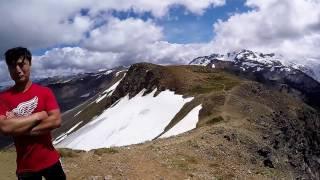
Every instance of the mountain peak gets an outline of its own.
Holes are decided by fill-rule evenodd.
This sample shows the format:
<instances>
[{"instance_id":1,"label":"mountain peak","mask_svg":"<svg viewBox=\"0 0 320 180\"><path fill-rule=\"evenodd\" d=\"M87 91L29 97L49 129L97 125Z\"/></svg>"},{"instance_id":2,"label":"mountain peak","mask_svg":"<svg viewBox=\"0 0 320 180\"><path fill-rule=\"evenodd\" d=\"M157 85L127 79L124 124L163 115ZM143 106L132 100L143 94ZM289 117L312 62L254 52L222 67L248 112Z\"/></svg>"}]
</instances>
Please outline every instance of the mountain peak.
<instances>
[{"instance_id":1,"label":"mountain peak","mask_svg":"<svg viewBox=\"0 0 320 180\"><path fill-rule=\"evenodd\" d=\"M276 69L283 71L295 73L297 70L302 72L320 83L320 74L317 69L318 66L310 65L304 65L296 63L291 59L285 57L279 54L272 53L268 53L256 52L251 50L245 49L241 49L241 50L229 52L225 54L221 54L215 53L208 56L204 56L196 58L189 63L191 65L200 65L205 66L216 67L216 63L220 61L230 62L236 65L243 71L249 70L254 72L264 70L274 71Z\"/></svg>"}]
</instances>

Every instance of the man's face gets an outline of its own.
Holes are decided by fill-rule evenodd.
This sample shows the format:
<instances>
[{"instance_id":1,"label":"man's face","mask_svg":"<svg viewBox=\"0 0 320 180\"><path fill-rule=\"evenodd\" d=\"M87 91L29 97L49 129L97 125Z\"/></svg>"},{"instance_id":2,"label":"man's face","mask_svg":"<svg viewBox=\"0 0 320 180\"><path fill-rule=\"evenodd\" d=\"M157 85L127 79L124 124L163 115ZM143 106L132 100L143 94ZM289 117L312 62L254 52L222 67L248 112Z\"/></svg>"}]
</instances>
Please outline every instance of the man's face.
<instances>
[{"instance_id":1,"label":"man's face","mask_svg":"<svg viewBox=\"0 0 320 180\"><path fill-rule=\"evenodd\" d=\"M21 58L19 58L16 62L8 66L9 71L12 79L13 80L17 83L29 82L30 72L31 66L29 60Z\"/></svg>"}]
</instances>

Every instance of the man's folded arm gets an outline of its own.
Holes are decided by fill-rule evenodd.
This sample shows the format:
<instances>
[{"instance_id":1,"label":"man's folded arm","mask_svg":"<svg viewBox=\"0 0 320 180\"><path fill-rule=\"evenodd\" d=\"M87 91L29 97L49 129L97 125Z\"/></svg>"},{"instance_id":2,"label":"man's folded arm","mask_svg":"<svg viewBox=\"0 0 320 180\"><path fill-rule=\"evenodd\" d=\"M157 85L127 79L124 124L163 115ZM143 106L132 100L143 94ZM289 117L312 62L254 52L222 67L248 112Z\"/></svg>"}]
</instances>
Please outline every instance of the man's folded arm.
<instances>
[{"instance_id":1,"label":"man's folded arm","mask_svg":"<svg viewBox=\"0 0 320 180\"><path fill-rule=\"evenodd\" d=\"M18 117L8 118L5 116L4 115L0 115L0 132L5 135L17 136L18 135L28 134L32 128L41 122L42 120L47 118L48 116L46 112L45 111L41 111L33 114L29 116L22 117Z\"/></svg>"},{"instance_id":2,"label":"man's folded arm","mask_svg":"<svg viewBox=\"0 0 320 180\"><path fill-rule=\"evenodd\" d=\"M55 109L55 110L48 111L48 116L47 118L42 120L39 124L32 128L31 132L30 130L30 135L38 135L50 132L52 130L60 127L61 125L61 114L59 109Z\"/></svg>"}]
</instances>

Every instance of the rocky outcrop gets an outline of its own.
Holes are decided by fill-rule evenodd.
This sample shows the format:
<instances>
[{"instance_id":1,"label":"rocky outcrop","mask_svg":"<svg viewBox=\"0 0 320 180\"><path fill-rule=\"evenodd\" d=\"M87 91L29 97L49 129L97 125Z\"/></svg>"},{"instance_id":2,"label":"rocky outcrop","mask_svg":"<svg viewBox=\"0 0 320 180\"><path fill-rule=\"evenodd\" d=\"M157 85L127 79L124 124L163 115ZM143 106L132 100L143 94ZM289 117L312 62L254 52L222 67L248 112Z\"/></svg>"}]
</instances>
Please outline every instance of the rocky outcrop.
<instances>
[{"instance_id":1,"label":"rocky outcrop","mask_svg":"<svg viewBox=\"0 0 320 180\"><path fill-rule=\"evenodd\" d=\"M320 115L319 111L294 98L287 94L277 92L261 84L255 83L248 83L236 89L230 102L230 108L240 109L236 111L248 117L248 121L256 127L263 137L263 141L266 145L256 150L256 152L263 160L264 165L268 167L273 168L279 159L276 154L280 155L280 161L286 162L288 166L294 169L296 178L318 179L320 175ZM241 102L241 108L239 103L231 103L236 100ZM240 99L234 98L239 97Z\"/></svg>"}]
</instances>

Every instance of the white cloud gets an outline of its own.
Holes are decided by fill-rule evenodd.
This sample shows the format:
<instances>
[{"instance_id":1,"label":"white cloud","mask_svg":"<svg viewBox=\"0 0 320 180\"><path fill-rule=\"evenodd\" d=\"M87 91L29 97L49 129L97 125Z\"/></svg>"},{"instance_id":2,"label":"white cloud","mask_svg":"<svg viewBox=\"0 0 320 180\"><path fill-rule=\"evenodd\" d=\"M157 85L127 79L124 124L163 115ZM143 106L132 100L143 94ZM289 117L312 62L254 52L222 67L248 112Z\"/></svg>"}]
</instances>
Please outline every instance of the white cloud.
<instances>
[{"instance_id":1,"label":"white cloud","mask_svg":"<svg viewBox=\"0 0 320 180\"><path fill-rule=\"evenodd\" d=\"M109 52L97 52L89 51L85 49L78 47L66 47L62 48L55 48L51 50L46 52L43 56L35 56L33 62L32 66L33 70L33 76L38 78L41 77L70 74L75 73L91 71L99 69L102 67L110 68L114 65L117 65L116 62L122 54L118 54Z\"/></svg>"},{"instance_id":2,"label":"white cloud","mask_svg":"<svg viewBox=\"0 0 320 180\"><path fill-rule=\"evenodd\" d=\"M316 0L270 0L266 1L260 0L248 0L245 4L254 9L248 12L235 14L225 21L220 21L214 24L214 31L216 35L213 43L217 50L221 51L246 48L266 52L275 52L294 57L316 57L320 58L320 53L318 50L320 46L319 40L320 36L320 1Z\"/></svg>"},{"instance_id":3,"label":"white cloud","mask_svg":"<svg viewBox=\"0 0 320 180\"><path fill-rule=\"evenodd\" d=\"M62 4L58 1L32 1L0 1L0 19L1 23L0 28L0 41L6 43L1 43L0 48L0 53L3 53L5 49L15 46L21 45L33 48L45 48L60 44L71 44L79 42L79 41L92 24L91 20L87 17L81 16L78 11L80 7L71 3L66 1Z\"/></svg>"},{"instance_id":4,"label":"white cloud","mask_svg":"<svg viewBox=\"0 0 320 180\"><path fill-rule=\"evenodd\" d=\"M132 11L136 13L142 13L149 12L156 18L160 18L164 17L172 6L184 6L188 12L200 15L207 8L211 6L220 6L225 4L225 0L200 0L196 3L192 0L183 1L181 0L165 0L161 1L139 0L135 1L127 0L112 0L108 1L96 0L82 0L60 1L51 0L43 1L32 0L28 1L23 1L14 0L10 1L0 1L0 42L0 53L2 54L6 49L17 46L25 46L31 49L44 49L63 45L82 46L91 50L78 47L55 48L48 51L45 55L38 57L34 57L33 64L33 76L40 77L65 74L72 72L90 71L102 67L110 68L117 65L126 64L143 60L148 60L161 63L162 60L167 59L166 61L180 60L181 59L171 58L167 55L161 54L165 51L174 52L183 51L183 45L172 45L167 43L169 47L165 47L165 50L158 50L153 48L164 47L160 41L163 39L162 28L154 24L151 20L146 21L131 18L122 20L112 17L110 13L112 10L119 11ZM1 62L0 76L0 82L9 79L5 63ZM148 48L152 53L150 56L147 50ZM94 27L98 24L103 25L99 27ZM176 46L182 47L176 50ZM84 10L88 13L83 14Z\"/></svg>"},{"instance_id":5,"label":"white cloud","mask_svg":"<svg viewBox=\"0 0 320 180\"><path fill-rule=\"evenodd\" d=\"M84 48L78 47L73 47L55 48L46 52L44 55L35 57L33 61L33 76L38 78L42 77L58 75L64 75L68 74L88 71L92 71L103 68L111 68L122 65L128 65L139 62L148 62L160 64L186 64L192 59L198 56L207 54L208 50L206 44L189 44L185 45L181 44L173 44L162 40L163 35L161 27L154 24L151 20L145 21L138 19L129 18L124 20L120 20L116 18L110 17L105 25L97 28L91 32L89 37L83 41Z\"/></svg>"},{"instance_id":6,"label":"white cloud","mask_svg":"<svg viewBox=\"0 0 320 180\"><path fill-rule=\"evenodd\" d=\"M87 4L91 9L91 14L95 14L102 9L113 9L119 11L123 11L132 10L138 13L151 12L154 16L158 17L162 17L166 15L171 7L176 5L180 5L185 7L189 11L195 14L202 14L207 7L214 6L221 6L225 4L226 0L196 0L198 1L192 0L160 0L156 1L146 0L114 0L104 1L98 0L94 0Z\"/></svg>"},{"instance_id":7,"label":"white cloud","mask_svg":"<svg viewBox=\"0 0 320 180\"><path fill-rule=\"evenodd\" d=\"M0 68L1 66L0 71L0 82L7 81L10 79L9 72L7 69L7 67L5 61L1 61L0 64ZM0 85L1 87L1 83Z\"/></svg>"},{"instance_id":8,"label":"white cloud","mask_svg":"<svg viewBox=\"0 0 320 180\"><path fill-rule=\"evenodd\" d=\"M60 1L50 0L44 1L32 0L24 1L12 0L10 1L0 1L0 38L1 42L6 42L0 44L0 54L10 47L19 46L26 46L33 49L40 48L48 48L60 45L74 45L79 43L91 29L98 19L102 12L110 12L111 10L122 11L132 11L139 13L151 12L155 17L160 18L166 15L171 6L178 5L184 6L189 11L193 13L200 14L207 8L211 6L220 6L224 4L226 0L198 0L196 4L193 0L163 0L159 1L141 0L134 1L130 0L111 0L107 1L99 0L80 0ZM88 12L87 16L82 16L81 11L85 8Z\"/></svg>"},{"instance_id":9,"label":"white cloud","mask_svg":"<svg viewBox=\"0 0 320 180\"><path fill-rule=\"evenodd\" d=\"M141 59L146 60L149 62L160 64L187 64L193 59L197 57L207 55L211 53L211 48L210 44L179 44L169 43L165 41L160 41L149 45L146 49L144 54L141 53L136 55L135 59Z\"/></svg>"},{"instance_id":10,"label":"white cloud","mask_svg":"<svg viewBox=\"0 0 320 180\"><path fill-rule=\"evenodd\" d=\"M60 75L66 75L83 72L95 71L102 68L112 68L123 65L129 65L133 63L144 62L148 62L158 64L186 64L191 60L199 56L207 55L211 47L206 44L174 44L163 41L159 41L148 44L143 51L136 52L134 51L127 51L112 53L114 52L104 52L92 51L78 47L73 47L55 48L46 52L43 56L34 56L32 64L32 76L35 78L41 78ZM0 82L9 80L9 78L5 63L2 61L0 64L1 68L0 69Z\"/></svg>"},{"instance_id":11,"label":"white cloud","mask_svg":"<svg viewBox=\"0 0 320 180\"><path fill-rule=\"evenodd\" d=\"M90 33L90 37L84 41L83 46L91 50L118 52L129 51L134 52L143 51L148 44L161 40L163 37L162 28L155 25L151 20L145 21L139 19L129 18L122 21L116 18L109 18L107 23L104 25L91 31Z\"/></svg>"}]
</instances>

